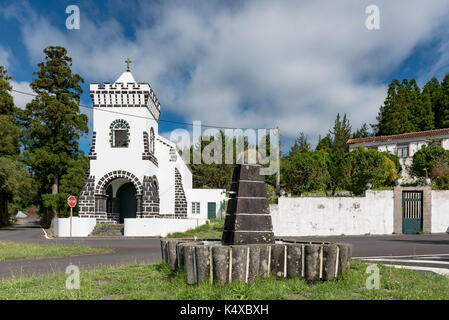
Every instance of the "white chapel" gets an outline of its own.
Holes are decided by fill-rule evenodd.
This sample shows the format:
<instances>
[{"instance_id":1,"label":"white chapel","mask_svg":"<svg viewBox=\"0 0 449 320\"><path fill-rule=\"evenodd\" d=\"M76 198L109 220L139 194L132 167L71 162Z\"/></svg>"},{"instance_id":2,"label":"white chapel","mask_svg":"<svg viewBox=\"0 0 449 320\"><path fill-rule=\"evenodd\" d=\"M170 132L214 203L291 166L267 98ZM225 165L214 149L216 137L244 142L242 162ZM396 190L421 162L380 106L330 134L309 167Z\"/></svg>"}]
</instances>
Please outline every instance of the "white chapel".
<instances>
[{"instance_id":1,"label":"white chapel","mask_svg":"<svg viewBox=\"0 0 449 320\"><path fill-rule=\"evenodd\" d=\"M206 220L212 218L218 218L222 213L225 196L224 189L192 189L192 174L188 166L180 155L176 144L158 134L158 124L161 111L161 106L149 83L136 82L129 68L130 59L127 59L128 69L113 83L90 83L90 94L93 104L93 136L89 155L90 163L90 170L86 176L84 185L79 199L80 217L95 218L97 222L123 223L127 219L136 219L134 223L153 221L144 218L177 218Z\"/></svg>"}]
</instances>

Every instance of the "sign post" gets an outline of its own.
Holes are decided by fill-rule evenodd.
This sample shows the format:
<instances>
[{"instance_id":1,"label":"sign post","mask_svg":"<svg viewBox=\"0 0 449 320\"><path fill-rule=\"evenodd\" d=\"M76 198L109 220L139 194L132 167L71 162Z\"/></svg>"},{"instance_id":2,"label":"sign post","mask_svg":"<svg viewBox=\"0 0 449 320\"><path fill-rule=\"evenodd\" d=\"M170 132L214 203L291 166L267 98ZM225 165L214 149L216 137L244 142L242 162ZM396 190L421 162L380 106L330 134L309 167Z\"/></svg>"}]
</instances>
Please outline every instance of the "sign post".
<instances>
[{"instance_id":1,"label":"sign post","mask_svg":"<svg viewBox=\"0 0 449 320\"><path fill-rule=\"evenodd\" d=\"M73 207L77 206L76 205L77 201L76 197L72 196L70 196L67 198L67 202L70 208L70 237L72 237L72 225Z\"/></svg>"}]
</instances>

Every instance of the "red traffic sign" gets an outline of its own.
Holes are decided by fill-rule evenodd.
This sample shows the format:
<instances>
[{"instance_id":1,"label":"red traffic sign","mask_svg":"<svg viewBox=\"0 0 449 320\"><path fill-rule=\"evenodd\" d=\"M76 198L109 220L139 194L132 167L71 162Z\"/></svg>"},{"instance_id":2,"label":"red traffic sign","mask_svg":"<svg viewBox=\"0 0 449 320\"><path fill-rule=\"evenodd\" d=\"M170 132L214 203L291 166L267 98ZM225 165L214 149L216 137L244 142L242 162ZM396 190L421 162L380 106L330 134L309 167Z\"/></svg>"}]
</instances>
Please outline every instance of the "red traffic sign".
<instances>
[{"instance_id":1,"label":"red traffic sign","mask_svg":"<svg viewBox=\"0 0 449 320\"><path fill-rule=\"evenodd\" d=\"M69 206L73 208L74 207L76 206L77 200L75 196L70 196L67 198L67 202Z\"/></svg>"}]
</instances>

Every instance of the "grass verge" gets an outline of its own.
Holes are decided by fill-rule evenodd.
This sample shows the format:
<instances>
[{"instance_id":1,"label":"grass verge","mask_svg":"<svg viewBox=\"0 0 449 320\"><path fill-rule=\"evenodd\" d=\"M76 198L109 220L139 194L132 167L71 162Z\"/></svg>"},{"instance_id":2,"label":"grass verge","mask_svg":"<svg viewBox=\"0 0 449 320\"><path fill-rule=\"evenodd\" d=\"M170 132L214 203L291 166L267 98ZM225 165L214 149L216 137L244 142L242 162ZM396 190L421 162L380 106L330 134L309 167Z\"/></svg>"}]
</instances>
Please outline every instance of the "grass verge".
<instances>
[{"instance_id":1,"label":"grass verge","mask_svg":"<svg viewBox=\"0 0 449 320\"><path fill-rule=\"evenodd\" d=\"M166 236L169 238L190 238L194 237L203 238L221 238L223 232L225 219L218 220L212 220L207 224L202 225L197 227L193 229L190 229L184 232L179 232L171 233Z\"/></svg>"},{"instance_id":2,"label":"grass verge","mask_svg":"<svg viewBox=\"0 0 449 320\"><path fill-rule=\"evenodd\" d=\"M86 246L69 246L47 245L43 245L27 243L5 242L0 242L0 262L9 259L17 259L22 258L31 259L35 259L47 257L56 257L78 255L94 253L105 253L110 251L110 249L102 248L94 248Z\"/></svg>"},{"instance_id":3,"label":"grass verge","mask_svg":"<svg viewBox=\"0 0 449 320\"><path fill-rule=\"evenodd\" d=\"M371 290L366 288L366 281L369 274L364 273L368 265L354 260L351 266L351 271L338 280L311 284L301 279L287 279L277 280L272 277L252 284L236 283L227 286L205 283L197 286L187 285L184 270L173 274L166 264L144 264L114 267L106 267L99 269L80 272L80 290L69 290L65 288L66 276L64 273L4 280L0 281L0 299L171 299L178 300L185 299L206 300L210 299L227 300L254 299L258 300L271 299L297 299L301 300L330 299L358 300L363 299L403 300L408 299L449 299L449 278L443 276L403 269L399 269L379 265L380 271L380 288Z\"/></svg>"}]
</instances>

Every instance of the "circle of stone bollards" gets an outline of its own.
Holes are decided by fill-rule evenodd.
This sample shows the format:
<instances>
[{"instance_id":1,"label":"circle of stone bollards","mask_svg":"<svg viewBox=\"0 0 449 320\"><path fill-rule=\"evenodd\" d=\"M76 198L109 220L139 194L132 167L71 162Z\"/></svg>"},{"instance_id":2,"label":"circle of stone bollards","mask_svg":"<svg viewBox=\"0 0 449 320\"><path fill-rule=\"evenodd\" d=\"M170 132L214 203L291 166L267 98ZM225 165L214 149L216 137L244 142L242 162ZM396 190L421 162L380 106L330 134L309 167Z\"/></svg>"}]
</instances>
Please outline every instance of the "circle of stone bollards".
<instances>
[{"instance_id":1,"label":"circle of stone bollards","mask_svg":"<svg viewBox=\"0 0 449 320\"><path fill-rule=\"evenodd\" d=\"M219 239L175 239L163 238L161 242L162 259L169 264L171 271L185 268L187 275L187 284L199 284L205 282L228 284L235 281L250 283L259 279L263 279L270 275L280 278L303 278L309 281L326 281L336 279L349 270L352 251L352 245L343 243L313 242L300 242L284 240L279 240L272 244L222 245Z\"/></svg>"}]
</instances>

